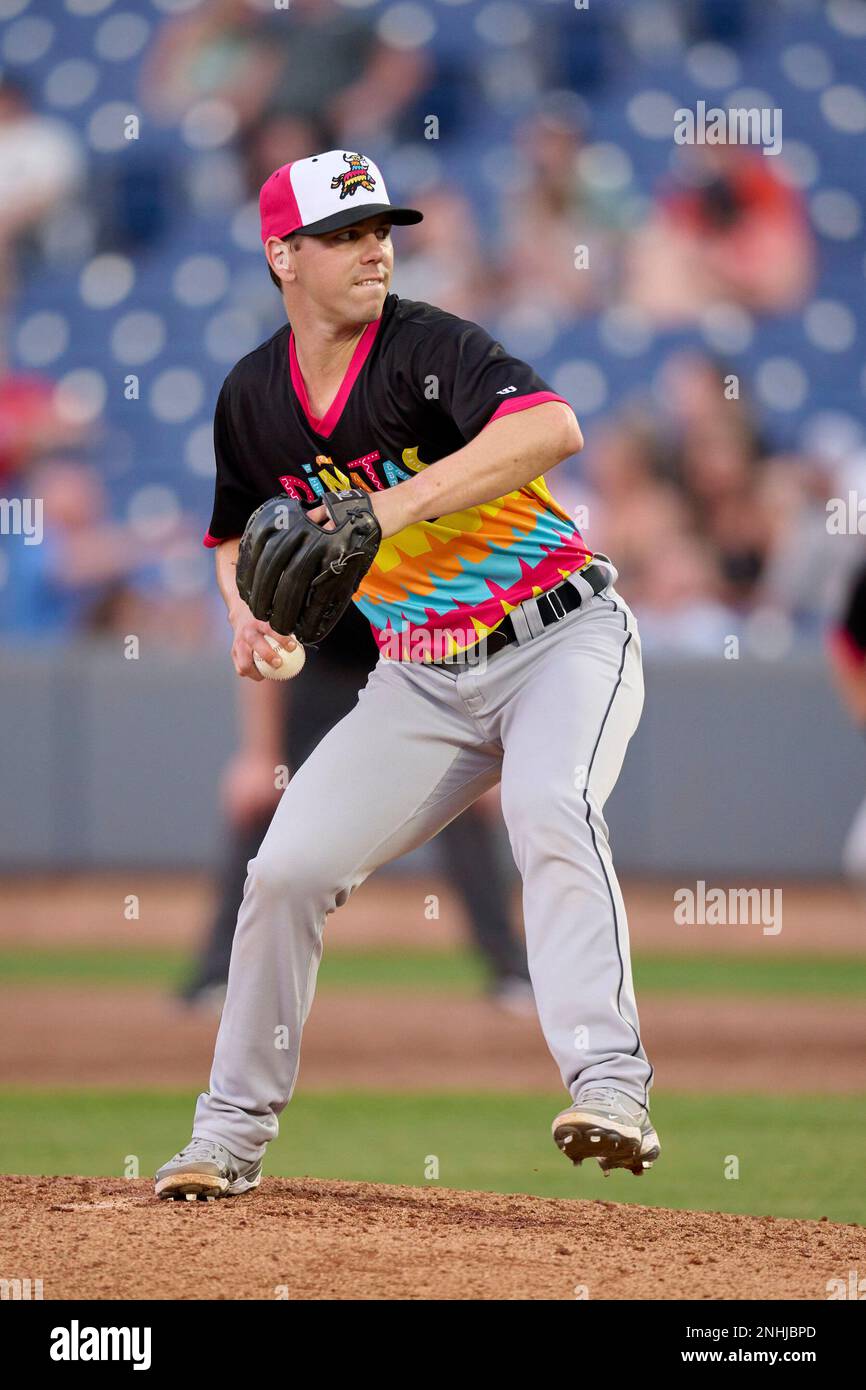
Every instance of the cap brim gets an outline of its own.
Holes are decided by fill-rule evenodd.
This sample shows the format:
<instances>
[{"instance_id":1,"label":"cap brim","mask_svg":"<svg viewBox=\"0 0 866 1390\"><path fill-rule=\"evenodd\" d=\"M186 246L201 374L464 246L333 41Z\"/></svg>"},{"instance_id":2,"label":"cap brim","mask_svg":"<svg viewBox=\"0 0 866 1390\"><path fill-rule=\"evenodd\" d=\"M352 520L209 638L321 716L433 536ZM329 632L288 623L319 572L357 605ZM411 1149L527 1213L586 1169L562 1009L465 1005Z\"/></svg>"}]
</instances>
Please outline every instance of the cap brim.
<instances>
[{"instance_id":1,"label":"cap brim","mask_svg":"<svg viewBox=\"0 0 866 1390\"><path fill-rule=\"evenodd\" d=\"M364 204L351 208L346 208L318 221L296 229L293 235L320 235L350 226L381 214L386 215L394 225L413 225L423 220L423 215L419 210L393 207L386 204Z\"/></svg>"}]
</instances>

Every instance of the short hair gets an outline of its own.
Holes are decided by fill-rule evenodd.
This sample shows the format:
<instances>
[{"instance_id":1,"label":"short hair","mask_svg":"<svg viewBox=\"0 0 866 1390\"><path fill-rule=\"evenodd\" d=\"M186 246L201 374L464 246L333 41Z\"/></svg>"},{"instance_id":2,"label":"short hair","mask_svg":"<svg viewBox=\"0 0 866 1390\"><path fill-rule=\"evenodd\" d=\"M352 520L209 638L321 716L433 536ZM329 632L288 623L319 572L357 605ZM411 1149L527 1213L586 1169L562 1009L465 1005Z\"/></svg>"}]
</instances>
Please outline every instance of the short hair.
<instances>
[{"instance_id":1,"label":"short hair","mask_svg":"<svg viewBox=\"0 0 866 1390\"><path fill-rule=\"evenodd\" d=\"M282 295L282 283L268 261L268 269L270 277L273 283ZM296 240L299 241L302 239L298 234L293 232L279 239L285 244L289 243Z\"/></svg>"}]
</instances>

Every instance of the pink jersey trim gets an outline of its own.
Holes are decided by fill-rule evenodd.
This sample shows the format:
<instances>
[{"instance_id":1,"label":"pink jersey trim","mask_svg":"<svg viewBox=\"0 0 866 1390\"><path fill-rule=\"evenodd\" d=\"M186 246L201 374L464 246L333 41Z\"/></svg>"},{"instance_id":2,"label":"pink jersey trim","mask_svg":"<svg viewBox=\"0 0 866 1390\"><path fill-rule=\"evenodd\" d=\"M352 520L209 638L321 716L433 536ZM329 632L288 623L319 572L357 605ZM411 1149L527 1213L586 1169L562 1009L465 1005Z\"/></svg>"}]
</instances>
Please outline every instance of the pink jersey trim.
<instances>
[{"instance_id":1,"label":"pink jersey trim","mask_svg":"<svg viewBox=\"0 0 866 1390\"><path fill-rule=\"evenodd\" d=\"M547 402L560 402L567 405L571 409L569 402L556 393L548 391L542 391L523 396L512 397L506 400L500 405L487 423L489 424L501 417L527 409Z\"/></svg>"},{"instance_id":2,"label":"pink jersey trim","mask_svg":"<svg viewBox=\"0 0 866 1390\"><path fill-rule=\"evenodd\" d=\"M236 538L237 537L214 537L208 530L203 539L203 545L209 548L215 548L221 544L224 540Z\"/></svg>"},{"instance_id":3,"label":"pink jersey trim","mask_svg":"<svg viewBox=\"0 0 866 1390\"><path fill-rule=\"evenodd\" d=\"M338 391L324 417L318 419L312 415L306 389L297 358L293 332L290 331L288 350L291 380L300 404L312 429L323 438L328 438L336 427L350 392L371 350L382 321L381 317L366 327L357 345Z\"/></svg>"}]
</instances>

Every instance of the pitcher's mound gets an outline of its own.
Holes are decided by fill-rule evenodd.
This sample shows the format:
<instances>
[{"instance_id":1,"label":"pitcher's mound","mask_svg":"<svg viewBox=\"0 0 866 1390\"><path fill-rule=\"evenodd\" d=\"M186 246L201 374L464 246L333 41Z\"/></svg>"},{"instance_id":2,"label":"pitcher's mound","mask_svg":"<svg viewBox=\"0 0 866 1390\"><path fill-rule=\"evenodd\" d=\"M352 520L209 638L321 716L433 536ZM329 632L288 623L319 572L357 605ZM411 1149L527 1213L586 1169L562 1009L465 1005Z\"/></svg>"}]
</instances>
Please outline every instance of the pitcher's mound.
<instances>
[{"instance_id":1,"label":"pitcher's mound","mask_svg":"<svg viewBox=\"0 0 866 1390\"><path fill-rule=\"evenodd\" d=\"M596 1200L539 1199L527 1196L319 1180L268 1178L250 1195L208 1202L157 1201L150 1180L15 1176L0 1178L0 1270L42 1282L44 1299L689 1299L827 1299L834 1278L847 1287L851 1269L866 1269L866 1233L857 1225L671 1210ZM615 1173L608 1181L646 1181Z\"/></svg>"}]
</instances>

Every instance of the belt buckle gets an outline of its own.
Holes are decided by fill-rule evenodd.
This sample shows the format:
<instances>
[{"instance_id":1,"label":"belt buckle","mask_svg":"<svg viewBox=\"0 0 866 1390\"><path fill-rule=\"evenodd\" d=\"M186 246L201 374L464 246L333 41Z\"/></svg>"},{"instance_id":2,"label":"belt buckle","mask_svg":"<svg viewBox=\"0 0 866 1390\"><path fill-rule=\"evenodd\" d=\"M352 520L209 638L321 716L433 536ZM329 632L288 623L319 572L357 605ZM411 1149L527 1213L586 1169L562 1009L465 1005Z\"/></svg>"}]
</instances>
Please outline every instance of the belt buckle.
<instances>
[{"instance_id":1,"label":"belt buckle","mask_svg":"<svg viewBox=\"0 0 866 1390\"><path fill-rule=\"evenodd\" d=\"M558 592L558 585L555 589L548 591L546 596L550 602L556 621L563 619L567 614L567 612L562 599ZM556 605L557 603L562 611L556 612ZM555 598L556 604L553 603Z\"/></svg>"}]
</instances>

